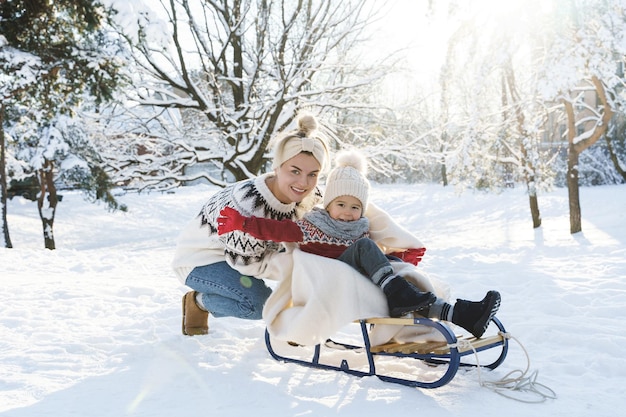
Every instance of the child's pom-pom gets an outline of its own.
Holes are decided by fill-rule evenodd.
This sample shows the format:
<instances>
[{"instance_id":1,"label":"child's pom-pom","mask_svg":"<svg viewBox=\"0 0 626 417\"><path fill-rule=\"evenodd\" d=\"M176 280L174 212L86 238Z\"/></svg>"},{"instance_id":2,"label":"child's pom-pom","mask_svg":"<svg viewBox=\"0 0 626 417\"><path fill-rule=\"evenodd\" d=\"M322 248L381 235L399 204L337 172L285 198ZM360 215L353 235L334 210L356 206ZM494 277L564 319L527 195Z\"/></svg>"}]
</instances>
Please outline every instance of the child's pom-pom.
<instances>
[{"instance_id":1,"label":"child's pom-pom","mask_svg":"<svg viewBox=\"0 0 626 417\"><path fill-rule=\"evenodd\" d=\"M335 165L338 167L344 167L349 166L354 168L362 174L366 175L368 167L367 161L364 155L357 151L353 150L345 150L338 153L335 158Z\"/></svg>"}]
</instances>

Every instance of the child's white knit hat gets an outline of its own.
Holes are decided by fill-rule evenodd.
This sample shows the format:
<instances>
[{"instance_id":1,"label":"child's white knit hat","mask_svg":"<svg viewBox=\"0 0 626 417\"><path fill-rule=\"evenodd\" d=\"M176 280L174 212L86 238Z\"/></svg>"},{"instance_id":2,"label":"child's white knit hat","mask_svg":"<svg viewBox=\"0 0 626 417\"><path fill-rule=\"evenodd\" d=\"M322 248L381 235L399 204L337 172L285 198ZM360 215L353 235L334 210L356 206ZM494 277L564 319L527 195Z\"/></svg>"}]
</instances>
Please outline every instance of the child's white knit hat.
<instances>
[{"instance_id":1,"label":"child's white knit hat","mask_svg":"<svg viewBox=\"0 0 626 417\"><path fill-rule=\"evenodd\" d=\"M361 153L354 151L342 151L338 153L335 159L335 167L329 174L326 181L326 186L324 194L324 208L326 208L335 198L346 195L352 196L360 200L364 212L368 203L370 184L366 177L367 169L367 160Z\"/></svg>"}]
</instances>

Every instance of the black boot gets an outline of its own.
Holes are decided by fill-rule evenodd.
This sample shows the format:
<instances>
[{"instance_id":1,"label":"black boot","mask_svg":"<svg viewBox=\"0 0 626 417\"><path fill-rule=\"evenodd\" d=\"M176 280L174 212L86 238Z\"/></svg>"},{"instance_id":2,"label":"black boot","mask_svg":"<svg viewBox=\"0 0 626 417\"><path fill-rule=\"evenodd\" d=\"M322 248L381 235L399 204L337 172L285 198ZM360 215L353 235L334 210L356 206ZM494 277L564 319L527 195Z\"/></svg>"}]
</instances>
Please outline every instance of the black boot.
<instances>
[{"instance_id":1,"label":"black boot","mask_svg":"<svg viewBox=\"0 0 626 417\"><path fill-rule=\"evenodd\" d=\"M458 299L454 306L452 322L468 331L478 338L482 336L486 330L491 320L495 315L499 308L501 299L500 294L496 291L489 291L481 302L474 302Z\"/></svg>"},{"instance_id":2,"label":"black boot","mask_svg":"<svg viewBox=\"0 0 626 417\"><path fill-rule=\"evenodd\" d=\"M422 310L429 307L436 300L436 296L430 292L423 292L400 276L394 276L388 281L383 290L387 298L390 317L399 317L409 312Z\"/></svg>"}]
</instances>

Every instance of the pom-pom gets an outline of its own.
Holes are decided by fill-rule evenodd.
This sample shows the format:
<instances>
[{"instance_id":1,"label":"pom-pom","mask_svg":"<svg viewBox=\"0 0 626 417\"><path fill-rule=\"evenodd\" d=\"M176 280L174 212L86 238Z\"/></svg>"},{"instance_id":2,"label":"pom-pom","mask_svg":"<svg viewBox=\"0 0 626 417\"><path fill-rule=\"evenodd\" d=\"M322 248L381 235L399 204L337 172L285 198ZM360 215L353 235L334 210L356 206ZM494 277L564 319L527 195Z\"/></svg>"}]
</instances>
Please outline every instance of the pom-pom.
<instances>
[{"instance_id":1,"label":"pom-pom","mask_svg":"<svg viewBox=\"0 0 626 417\"><path fill-rule=\"evenodd\" d=\"M335 167L352 167L365 176L367 172L368 166L367 160L364 155L359 152L352 150L345 150L338 153L335 158Z\"/></svg>"}]
</instances>

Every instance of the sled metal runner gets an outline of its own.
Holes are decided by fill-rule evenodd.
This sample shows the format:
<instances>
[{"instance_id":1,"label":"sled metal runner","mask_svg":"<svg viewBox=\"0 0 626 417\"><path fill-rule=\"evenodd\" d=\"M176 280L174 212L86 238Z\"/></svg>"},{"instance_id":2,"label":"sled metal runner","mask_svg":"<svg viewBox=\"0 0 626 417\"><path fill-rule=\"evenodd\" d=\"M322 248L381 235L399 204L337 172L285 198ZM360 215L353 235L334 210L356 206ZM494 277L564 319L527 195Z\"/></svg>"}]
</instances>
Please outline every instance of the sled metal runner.
<instances>
[{"instance_id":1,"label":"sled metal runner","mask_svg":"<svg viewBox=\"0 0 626 417\"><path fill-rule=\"evenodd\" d=\"M508 350L508 339L503 325L495 316L491 321L499 329L496 334L486 335L482 338L458 338L448 326L438 321L425 318L380 318L364 319L359 321L363 342L363 346L335 342L329 339L324 346L316 344L311 359L305 359L280 355L273 348L270 336L266 329L265 339L267 348L272 357L279 361L322 369L340 371L360 377L375 376L383 381L421 388L438 388L450 382L461 367L480 367L494 370L505 360ZM408 326L418 325L431 327L443 335L446 341L434 342L389 343L372 347L366 326L378 324ZM377 357L411 358L433 367L448 367L438 379L431 381L419 380L420 368L410 375L416 379L380 374L375 363ZM367 355L367 370L351 368L347 359L341 359L340 365L321 363L322 349L329 349L334 352L343 351ZM479 353L491 349L496 349L497 358L486 364L481 363L463 362L462 359L467 356L475 357ZM330 343L334 347L327 347Z\"/></svg>"}]
</instances>

